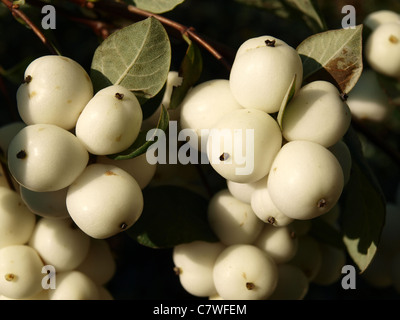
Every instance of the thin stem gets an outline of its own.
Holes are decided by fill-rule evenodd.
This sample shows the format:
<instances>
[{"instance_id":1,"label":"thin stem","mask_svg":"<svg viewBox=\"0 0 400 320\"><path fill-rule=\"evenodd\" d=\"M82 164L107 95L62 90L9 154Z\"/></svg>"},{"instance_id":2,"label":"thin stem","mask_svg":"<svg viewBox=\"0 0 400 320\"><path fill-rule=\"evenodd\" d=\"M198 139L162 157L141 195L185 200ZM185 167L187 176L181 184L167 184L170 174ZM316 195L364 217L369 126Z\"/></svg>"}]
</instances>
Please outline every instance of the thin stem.
<instances>
[{"instance_id":1,"label":"thin stem","mask_svg":"<svg viewBox=\"0 0 400 320\"><path fill-rule=\"evenodd\" d=\"M59 54L56 48L51 44L39 28L30 20L28 16L24 15L26 14L20 10L18 5L14 5L12 1L8 0L1 0L2 3L9 9L13 16L17 17L23 20L31 29L45 46L49 49L50 53L57 55Z\"/></svg>"}]
</instances>

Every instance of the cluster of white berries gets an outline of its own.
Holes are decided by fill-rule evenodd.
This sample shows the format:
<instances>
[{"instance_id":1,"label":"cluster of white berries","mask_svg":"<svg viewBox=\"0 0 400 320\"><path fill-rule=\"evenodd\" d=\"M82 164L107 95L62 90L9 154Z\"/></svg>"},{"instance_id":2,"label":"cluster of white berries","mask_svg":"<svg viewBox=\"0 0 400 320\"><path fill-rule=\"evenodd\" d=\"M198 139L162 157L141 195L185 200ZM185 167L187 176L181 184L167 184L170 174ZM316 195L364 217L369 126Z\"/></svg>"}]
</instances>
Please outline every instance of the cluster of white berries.
<instances>
[{"instance_id":1,"label":"cluster of white berries","mask_svg":"<svg viewBox=\"0 0 400 320\"><path fill-rule=\"evenodd\" d=\"M399 103L398 99L394 98L390 101L387 94L382 87L377 78L378 74L395 79L400 79L400 15L394 11L386 10L381 10L370 13L364 18L364 25L368 28L371 33L367 36L363 50L364 56L370 68L364 68L360 78L351 92L347 101L353 115L359 119L376 122L381 122L387 120L394 110L393 105Z\"/></svg>"},{"instance_id":2,"label":"cluster of white berries","mask_svg":"<svg viewBox=\"0 0 400 320\"><path fill-rule=\"evenodd\" d=\"M22 121L9 124L0 128L1 148L7 158L9 170L15 183L16 191L7 188L1 189L0 231L0 296L16 299L25 299L42 294L50 299L99 299L105 291L98 288L110 280L115 271L115 263L106 239L130 228L139 218L143 209L142 189L150 182L157 167L148 163L144 155L128 160L113 160L106 156L123 151L133 143L139 134L143 118L140 104L132 92L119 85L111 85L94 94L92 82L85 70L75 61L64 56L42 56L32 62L25 71L24 81L17 90L17 106ZM45 275L41 272L44 265L50 265L55 268L57 285L55 290L44 290L41 281Z\"/></svg>"},{"instance_id":3,"label":"cluster of white berries","mask_svg":"<svg viewBox=\"0 0 400 320\"><path fill-rule=\"evenodd\" d=\"M199 140L191 145L207 155L210 163L217 173L226 179L227 187L215 194L209 202L208 219L210 226L220 241L215 243L197 241L176 246L173 252L173 260L182 286L191 294L213 299L304 299L311 281L325 286L338 280L346 257L344 250L319 242L308 232L313 218L321 217L337 228L336 220L340 209L338 201L350 175L351 163L350 151L342 139L350 125L351 113L339 91L331 82L315 81L302 86L303 75L302 62L296 50L281 40L268 35L246 40L238 49L231 71L229 80L221 79L207 81L191 89L182 103L180 122L182 127L196 131ZM280 120L279 110L293 82L295 82L295 91ZM242 159L254 163L253 171L244 174L239 171L246 165ZM253 139L245 135L250 129Z\"/></svg>"}]
</instances>

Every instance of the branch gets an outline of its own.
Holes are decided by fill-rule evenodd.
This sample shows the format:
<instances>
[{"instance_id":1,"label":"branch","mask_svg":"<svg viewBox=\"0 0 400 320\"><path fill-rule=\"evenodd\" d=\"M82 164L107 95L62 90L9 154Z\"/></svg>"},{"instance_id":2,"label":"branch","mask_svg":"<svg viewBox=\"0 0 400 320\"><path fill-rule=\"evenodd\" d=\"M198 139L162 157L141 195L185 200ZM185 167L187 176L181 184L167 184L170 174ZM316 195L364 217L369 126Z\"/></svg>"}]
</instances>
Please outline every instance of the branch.
<instances>
[{"instance_id":1,"label":"branch","mask_svg":"<svg viewBox=\"0 0 400 320\"><path fill-rule=\"evenodd\" d=\"M1 0L2 3L9 9L13 16L22 19L31 29L45 46L47 47L52 54L58 55L58 52L54 46L47 39L40 29L19 9L19 5L14 5L12 1L8 0Z\"/></svg>"}]
</instances>

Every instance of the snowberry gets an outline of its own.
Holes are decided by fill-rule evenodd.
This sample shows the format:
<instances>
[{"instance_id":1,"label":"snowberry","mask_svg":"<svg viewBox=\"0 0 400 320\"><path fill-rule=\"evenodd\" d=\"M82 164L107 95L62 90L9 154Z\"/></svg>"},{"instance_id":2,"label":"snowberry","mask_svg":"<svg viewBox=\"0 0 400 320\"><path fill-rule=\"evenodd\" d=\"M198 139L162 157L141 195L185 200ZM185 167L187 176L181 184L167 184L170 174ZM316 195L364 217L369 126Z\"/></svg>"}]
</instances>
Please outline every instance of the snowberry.
<instances>
[{"instance_id":1,"label":"snowberry","mask_svg":"<svg viewBox=\"0 0 400 320\"><path fill-rule=\"evenodd\" d=\"M98 156L96 162L105 164L114 165L124 170L133 176L136 180L141 188L144 189L152 180L156 172L157 168L157 164L152 164L147 161L146 154L141 155L130 159L122 160L115 160L110 158L106 156Z\"/></svg>"},{"instance_id":2,"label":"snowberry","mask_svg":"<svg viewBox=\"0 0 400 320\"><path fill-rule=\"evenodd\" d=\"M365 18L363 22L363 24L372 30L376 29L379 25L386 23L393 22L400 22L400 16L398 13L391 10L378 10L368 14Z\"/></svg>"},{"instance_id":3,"label":"snowberry","mask_svg":"<svg viewBox=\"0 0 400 320\"><path fill-rule=\"evenodd\" d=\"M21 245L27 243L34 229L36 221L35 215L26 207L18 193L6 187L1 186L0 189L0 248L12 245Z\"/></svg>"},{"instance_id":4,"label":"snowberry","mask_svg":"<svg viewBox=\"0 0 400 320\"><path fill-rule=\"evenodd\" d=\"M251 183L261 179L267 175L270 169L273 160L281 147L282 141L282 135L278 124L269 114L255 109L240 109L231 112L222 117L214 126L209 135L207 145L207 155L211 165L221 176L228 180L241 183Z\"/></svg>"},{"instance_id":5,"label":"snowberry","mask_svg":"<svg viewBox=\"0 0 400 320\"><path fill-rule=\"evenodd\" d=\"M271 36L262 36L255 39L250 39L244 42L238 50L230 73L229 82L232 93L236 100L245 108L255 108L269 113L273 113L278 111L294 77L296 74L296 91L300 88L303 76L303 70L301 58L295 49L283 41Z\"/></svg>"},{"instance_id":6,"label":"snowberry","mask_svg":"<svg viewBox=\"0 0 400 320\"><path fill-rule=\"evenodd\" d=\"M39 293L42 289L42 277L43 279L42 269L44 265L38 253L31 247L27 245L13 245L0 248L0 294L13 299L22 299L30 297Z\"/></svg>"},{"instance_id":7,"label":"snowberry","mask_svg":"<svg viewBox=\"0 0 400 320\"><path fill-rule=\"evenodd\" d=\"M285 263L292 259L296 253L298 245L298 239L293 230L289 226L277 227L269 224L265 224L262 230L253 244L254 245L265 251L268 255L272 257L277 264Z\"/></svg>"},{"instance_id":8,"label":"snowberry","mask_svg":"<svg viewBox=\"0 0 400 320\"><path fill-rule=\"evenodd\" d=\"M286 226L293 222L293 218L288 217L280 211L278 209L272 201L268 191L268 176L264 179L260 180L255 189L251 195L250 204L253 211L258 218L264 222L272 225L278 227Z\"/></svg>"},{"instance_id":9,"label":"snowberry","mask_svg":"<svg viewBox=\"0 0 400 320\"><path fill-rule=\"evenodd\" d=\"M70 218L64 219L55 219L41 218L37 223L32 235L29 241L29 245L37 251L45 263L54 266L57 272L67 271L72 270L79 266L86 257L90 247L90 238L78 228Z\"/></svg>"},{"instance_id":10,"label":"snowberry","mask_svg":"<svg viewBox=\"0 0 400 320\"><path fill-rule=\"evenodd\" d=\"M88 276L81 272L76 270L72 270L70 271L61 272L56 275L56 288L49 290L49 300L97 300L99 297L99 293L98 286Z\"/></svg>"},{"instance_id":11,"label":"snowberry","mask_svg":"<svg viewBox=\"0 0 400 320\"><path fill-rule=\"evenodd\" d=\"M389 102L388 97L380 85L378 81L376 72L370 69L364 69L359 79L356 84L350 92L346 101L352 113L357 119L377 122L381 122L385 120L393 109Z\"/></svg>"},{"instance_id":12,"label":"snowberry","mask_svg":"<svg viewBox=\"0 0 400 320\"><path fill-rule=\"evenodd\" d=\"M29 125L42 123L53 124L68 130L72 129L75 125L79 115L87 103L93 97L93 88L91 80L83 67L73 60L63 56L50 55L43 56L31 62L25 71L25 79L18 89L17 94L17 102L19 114L24 122Z\"/></svg>"},{"instance_id":13,"label":"snowberry","mask_svg":"<svg viewBox=\"0 0 400 320\"><path fill-rule=\"evenodd\" d=\"M68 188L67 187L56 191L44 192L39 192L33 191L21 186L20 189L20 194L22 199L28 208L34 213L39 216L49 218L61 219L68 218L69 214L66 205L66 196Z\"/></svg>"},{"instance_id":14,"label":"snowberry","mask_svg":"<svg viewBox=\"0 0 400 320\"><path fill-rule=\"evenodd\" d=\"M400 22L383 23L375 29L366 40L365 49L364 51L366 60L373 70L389 77L400 78Z\"/></svg>"},{"instance_id":15,"label":"snowberry","mask_svg":"<svg viewBox=\"0 0 400 320\"><path fill-rule=\"evenodd\" d=\"M224 79L214 79L199 84L190 90L180 105L180 124L182 129L193 130L196 134L197 138L196 141L189 140L190 145L195 149L205 151L201 141L206 142L208 137L208 130L210 130L222 116L234 110L242 109L242 107L235 99L232 95L229 85L229 81Z\"/></svg>"},{"instance_id":16,"label":"snowberry","mask_svg":"<svg viewBox=\"0 0 400 320\"><path fill-rule=\"evenodd\" d=\"M82 172L85 168L88 162L89 156L87 151L77 138L70 132L57 126L49 124L36 124L24 127L11 141L8 150L8 163L10 171L17 182L28 189L39 192L55 191L69 186Z\"/></svg>"},{"instance_id":17,"label":"snowberry","mask_svg":"<svg viewBox=\"0 0 400 320\"><path fill-rule=\"evenodd\" d=\"M213 271L213 276L216 289L219 296L226 300L260 300L267 299L273 292L276 287L278 280L278 273L277 266L273 259L260 249L255 246L247 244L237 244L229 246L220 253L215 263Z\"/></svg>"},{"instance_id":18,"label":"snowberry","mask_svg":"<svg viewBox=\"0 0 400 320\"><path fill-rule=\"evenodd\" d=\"M317 143L308 141L291 141L284 145L277 155L272 165L268 180L268 191L271 198L276 207L285 215L294 219L304 220L314 218L328 212L338 201L343 189L344 183L344 178L342 168L336 158L329 150Z\"/></svg>"},{"instance_id":19,"label":"snowberry","mask_svg":"<svg viewBox=\"0 0 400 320\"><path fill-rule=\"evenodd\" d=\"M261 231L264 224L254 213L250 205L239 200L230 193L228 189L223 189L215 194L211 199L208 206L208 221L210 226L221 242L227 245L237 244L252 243Z\"/></svg>"},{"instance_id":20,"label":"snowberry","mask_svg":"<svg viewBox=\"0 0 400 320\"><path fill-rule=\"evenodd\" d=\"M276 288L268 300L301 300L305 297L309 290L309 281L305 274L299 267L289 264L282 264L278 266L278 282Z\"/></svg>"},{"instance_id":21,"label":"snowberry","mask_svg":"<svg viewBox=\"0 0 400 320\"><path fill-rule=\"evenodd\" d=\"M240 183L228 180L226 180L227 184L227 187L231 194L237 199L250 204L251 202L251 197L253 193L257 188L259 184L263 183L267 178L267 176L266 176L255 182L251 183Z\"/></svg>"},{"instance_id":22,"label":"snowberry","mask_svg":"<svg viewBox=\"0 0 400 320\"><path fill-rule=\"evenodd\" d=\"M282 134L288 141L297 140L305 140L315 142L327 147L331 146L341 139L346 132L350 125L351 119L351 113L349 108L345 102L341 99L339 92L333 84L325 81L314 81L302 87L297 94L289 103L286 107L283 117L282 124ZM332 88L325 88L329 86Z\"/></svg>"},{"instance_id":23,"label":"snowberry","mask_svg":"<svg viewBox=\"0 0 400 320\"><path fill-rule=\"evenodd\" d=\"M216 291L213 278L213 270L214 264L218 256L226 246L220 242L192 241L194 242L179 244L173 248L173 259L175 270L179 277L180 283L186 291L195 296L202 297L211 296L216 294Z\"/></svg>"},{"instance_id":24,"label":"snowberry","mask_svg":"<svg viewBox=\"0 0 400 320\"><path fill-rule=\"evenodd\" d=\"M110 281L114 275L116 271L116 262L113 256L110 246L106 240L90 238L90 247L88 253L83 261L75 270L82 272L91 278L96 284L101 286L104 285Z\"/></svg>"},{"instance_id":25,"label":"snowberry","mask_svg":"<svg viewBox=\"0 0 400 320\"><path fill-rule=\"evenodd\" d=\"M129 90L119 85L111 85L97 92L93 98L89 101L78 118L76 126L76 135L82 142L90 153L98 155L104 155L121 152L129 147L136 139L140 131L143 118L142 110L138 100L134 94Z\"/></svg>"},{"instance_id":26,"label":"snowberry","mask_svg":"<svg viewBox=\"0 0 400 320\"><path fill-rule=\"evenodd\" d=\"M92 237L101 239L110 237L129 228L137 221L141 214L143 209L143 195L139 185L131 175L122 169L112 165L99 164L95 163L88 166L84 171L74 182L68 189L66 200L67 208L70 215L79 228Z\"/></svg>"}]
</instances>

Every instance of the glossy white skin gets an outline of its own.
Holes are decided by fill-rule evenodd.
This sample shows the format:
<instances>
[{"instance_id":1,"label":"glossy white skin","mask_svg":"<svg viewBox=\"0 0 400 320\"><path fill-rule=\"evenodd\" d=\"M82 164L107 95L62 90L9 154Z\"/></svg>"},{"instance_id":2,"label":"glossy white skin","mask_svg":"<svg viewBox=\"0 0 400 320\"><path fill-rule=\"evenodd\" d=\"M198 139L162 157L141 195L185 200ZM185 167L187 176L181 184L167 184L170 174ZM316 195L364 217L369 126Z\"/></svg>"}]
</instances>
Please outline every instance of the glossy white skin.
<instances>
[{"instance_id":1,"label":"glossy white skin","mask_svg":"<svg viewBox=\"0 0 400 320\"><path fill-rule=\"evenodd\" d=\"M12 245L0 249L0 294L13 299L22 299L30 297L39 293L42 289L42 279L44 275L41 273L44 265L38 253L32 248L26 245Z\"/></svg>"},{"instance_id":2,"label":"glossy white skin","mask_svg":"<svg viewBox=\"0 0 400 320\"><path fill-rule=\"evenodd\" d=\"M277 266L273 259L260 249L255 246L247 244L236 244L228 247L221 252L216 261L213 271L213 276L218 295L223 299L228 300L261 300L266 299L272 294L276 287L278 280L278 271Z\"/></svg>"},{"instance_id":3,"label":"glossy white skin","mask_svg":"<svg viewBox=\"0 0 400 320\"><path fill-rule=\"evenodd\" d=\"M20 121L16 121L0 127L0 149L4 152L2 153L7 154L9 144L14 137L20 130L26 126L26 124Z\"/></svg>"},{"instance_id":4,"label":"glossy white skin","mask_svg":"<svg viewBox=\"0 0 400 320\"><path fill-rule=\"evenodd\" d=\"M385 23L377 27L370 35L366 41L364 52L366 60L373 70L389 77L400 78L400 22L392 22L390 23Z\"/></svg>"},{"instance_id":5,"label":"glossy white skin","mask_svg":"<svg viewBox=\"0 0 400 320\"><path fill-rule=\"evenodd\" d=\"M264 179L258 183L254 191L252 192L250 202L251 207L256 216L265 223L273 225L277 227L281 227L286 226L293 222L293 218L288 217L279 210L272 201L268 191L268 179Z\"/></svg>"},{"instance_id":6,"label":"glossy white skin","mask_svg":"<svg viewBox=\"0 0 400 320\"><path fill-rule=\"evenodd\" d=\"M258 185L262 184L264 180L265 181L266 181L268 176L266 176L255 182L251 183L240 183L228 180L226 180L228 189L233 196L239 200L250 204L251 202L251 197L254 191L257 189Z\"/></svg>"},{"instance_id":7,"label":"glossy white skin","mask_svg":"<svg viewBox=\"0 0 400 320\"><path fill-rule=\"evenodd\" d=\"M215 242L195 241L193 242L180 244L174 247L172 256L175 268L182 286L187 292L195 296L202 297L212 296L217 293L215 287L213 277L213 270L214 264L219 254L224 250L226 246L220 242Z\"/></svg>"},{"instance_id":8,"label":"glossy white skin","mask_svg":"<svg viewBox=\"0 0 400 320\"><path fill-rule=\"evenodd\" d=\"M279 210L285 215L294 219L305 220L317 217L329 211L338 201L342 192L344 184L344 178L342 168L334 155L326 148L316 143L308 141L292 141L284 145L276 157L270 171L268 181L268 191L272 201Z\"/></svg>"},{"instance_id":9,"label":"glossy white skin","mask_svg":"<svg viewBox=\"0 0 400 320\"><path fill-rule=\"evenodd\" d=\"M20 189L20 194L22 199L28 208L34 213L39 216L48 218L61 219L69 218L69 214L66 205L66 196L68 188L67 187L56 191L46 192L37 192L33 191L21 186Z\"/></svg>"},{"instance_id":10,"label":"glossy white skin","mask_svg":"<svg viewBox=\"0 0 400 320\"><path fill-rule=\"evenodd\" d=\"M212 167L225 179L241 183L251 183L259 180L267 175L271 167L271 165L282 144L282 135L278 124L270 115L262 111L254 109L242 109L230 112L221 118L210 133L207 144L207 156ZM225 153L229 155L228 159L221 161L220 156ZM228 143L229 139L225 138L230 136L232 143Z\"/></svg>"},{"instance_id":11,"label":"glossy white skin","mask_svg":"<svg viewBox=\"0 0 400 320\"><path fill-rule=\"evenodd\" d=\"M29 245L37 251L46 265L53 265L57 272L60 272L72 270L79 266L87 256L90 246L90 237L79 229L70 218L64 219L53 219L41 218L37 223L32 235L29 241Z\"/></svg>"},{"instance_id":12,"label":"glossy white skin","mask_svg":"<svg viewBox=\"0 0 400 320\"><path fill-rule=\"evenodd\" d=\"M123 160L115 160L111 159L106 156L98 156L96 162L105 164L114 165L124 170L133 176L138 183L142 190L152 181L157 169L157 164L150 164L146 158L146 153L139 156L131 159Z\"/></svg>"},{"instance_id":13,"label":"glossy white skin","mask_svg":"<svg viewBox=\"0 0 400 320\"><path fill-rule=\"evenodd\" d=\"M21 84L17 92L17 103L19 113L23 121L27 124L34 124L45 123L57 125L67 130L73 129L80 113L93 95L93 88L91 80L84 68L75 61L67 57L52 55L50 56L43 56L31 62L25 71L25 79L28 75L32 77L30 82Z\"/></svg>"},{"instance_id":14,"label":"glossy white skin","mask_svg":"<svg viewBox=\"0 0 400 320\"><path fill-rule=\"evenodd\" d=\"M343 277L342 270L343 266L346 265L346 254L344 250L332 246L321 242L319 243L321 251L321 265L316 275L313 280L313 282L319 285L328 286L333 284L339 281Z\"/></svg>"},{"instance_id":15,"label":"glossy white skin","mask_svg":"<svg viewBox=\"0 0 400 320\"><path fill-rule=\"evenodd\" d=\"M400 15L397 13L393 11L389 10L379 10L371 13L366 16L363 22L363 24L372 30L376 29L379 25L390 22L400 22Z\"/></svg>"},{"instance_id":16,"label":"glossy white skin","mask_svg":"<svg viewBox=\"0 0 400 320\"><path fill-rule=\"evenodd\" d=\"M344 184L345 186L348 182L350 178L352 163L352 158L350 150L347 145L343 140L339 140L338 142L328 148L329 151L333 153L339 162L342 168L344 180Z\"/></svg>"},{"instance_id":17,"label":"glossy white skin","mask_svg":"<svg viewBox=\"0 0 400 320\"><path fill-rule=\"evenodd\" d=\"M220 118L234 110L244 109L235 99L232 95L229 84L229 81L225 79L214 79L206 81L195 86L189 91L180 105L180 124L182 129L188 129L194 131L197 137L196 141L189 140L190 145L197 150L205 151L205 143L207 142L209 130L216 124Z\"/></svg>"},{"instance_id":18,"label":"glossy white skin","mask_svg":"<svg viewBox=\"0 0 400 320\"><path fill-rule=\"evenodd\" d=\"M107 241L103 239L95 239L91 238L90 243L90 247L88 253L83 261L75 270L81 271L92 279L96 284L100 286L104 285L110 281L114 275L116 271L116 262L114 258L110 247Z\"/></svg>"},{"instance_id":19,"label":"glossy white skin","mask_svg":"<svg viewBox=\"0 0 400 320\"><path fill-rule=\"evenodd\" d=\"M261 38L253 40L249 39L239 48L231 69L229 80L231 91L236 100L245 108L255 108L269 113L273 113L278 111L294 77L296 74L296 93L301 86L303 75L303 68L301 59L296 50L279 39L269 36L262 36ZM265 44L266 39L276 40L275 47L270 47Z\"/></svg>"},{"instance_id":20,"label":"glossy white skin","mask_svg":"<svg viewBox=\"0 0 400 320\"><path fill-rule=\"evenodd\" d=\"M289 261L293 258L297 251L298 245L298 239L293 230L289 226L277 227L266 223L262 230L253 244L254 245L265 251L268 255L272 257L277 264L281 264L285 263Z\"/></svg>"},{"instance_id":21,"label":"glossy white skin","mask_svg":"<svg viewBox=\"0 0 400 320\"><path fill-rule=\"evenodd\" d=\"M111 85L97 92L93 98L89 101L78 118L76 125L76 135L82 142L90 153L98 155L106 155L121 152L128 148L136 139L140 131L143 119L141 107L137 98L131 91L119 85ZM124 95L119 99L116 94Z\"/></svg>"},{"instance_id":22,"label":"glossy white skin","mask_svg":"<svg viewBox=\"0 0 400 320\"><path fill-rule=\"evenodd\" d=\"M253 242L261 231L264 225L264 223L256 216L248 203L245 203L237 199L231 195L228 189L223 189L214 195L209 202L207 215L209 224L211 228L220 240L223 243L227 245L238 244L249 244Z\"/></svg>"},{"instance_id":23,"label":"glossy white skin","mask_svg":"<svg viewBox=\"0 0 400 320\"><path fill-rule=\"evenodd\" d=\"M90 278L80 271L73 270L71 271L61 272L56 275L56 289L49 289L49 300L97 300L100 296L99 292L98 287Z\"/></svg>"},{"instance_id":24,"label":"glossy white skin","mask_svg":"<svg viewBox=\"0 0 400 320\"><path fill-rule=\"evenodd\" d=\"M66 200L67 208L71 217L81 230L90 236L97 239L103 239L108 238L131 227L139 218L143 210L143 195L139 185L133 177L125 171L115 166L102 164L90 164L73 184L69 187Z\"/></svg>"},{"instance_id":25,"label":"glossy white skin","mask_svg":"<svg viewBox=\"0 0 400 320\"><path fill-rule=\"evenodd\" d=\"M333 84L325 81L314 81L302 87L297 94L289 103L286 107L283 117L282 124L282 133L286 140L290 141L295 140L303 140L312 141L328 147L334 144L341 139L348 129L351 121L351 113L349 108L345 102L340 98L340 93ZM324 88L331 85L330 89Z\"/></svg>"},{"instance_id":26,"label":"glossy white skin","mask_svg":"<svg viewBox=\"0 0 400 320\"><path fill-rule=\"evenodd\" d=\"M310 282L314 280L319 271L321 267L322 261L322 255L318 240L307 234L298 237L298 248L295 255L288 263L296 266L302 270Z\"/></svg>"},{"instance_id":27,"label":"glossy white skin","mask_svg":"<svg viewBox=\"0 0 400 320\"><path fill-rule=\"evenodd\" d=\"M11 245L21 245L27 243L32 233L36 223L36 217L26 206L18 193L8 188L0 186L0 248L2 248Z\"/></svg>"},{"instance_id":28,"label":"glossy white skin","mask_svg":"<svg viewBox=\"0 0 400 320\"><path fill-rule=\"evenodd\" d=\"M370 69L364 69L359 79L356 84L350 92L346 101L353 115L358 119L376 122L381 122L387 119L393 108L390 104L388 97L379 84L377 77L376 72Z\"/></svg>"},{"instance_id":29,"label":"glossy white skin","mask_svg":"<svg viewBox=\"0 0 400 320\"><path fill-rule=\"evenodd\" d=\"M48 124L37 124L27 126L20 131L11 141L8 149L8 163L11 174L19 184L31 190L39 192L57 191L70 185L83 171L88 163L89 155L87 151L78 139L70 132L57 126ZM26 154L26 157L22 158L17 155L23 150Z\"/></svg>"},{"instance_id":30,"label":"glossy white skin","mask_svg":"<svg viewBox=\"0 0 400 320\"><path fill-rule=\"evenodd\" d=\"M276 288L268 300L303 300L309 290L310 285L308 279L305 275L303 271L298 267L290 264L282 264L278 266L278 283Z\"/></svg>"}]
</instances>

